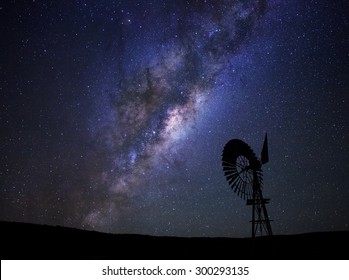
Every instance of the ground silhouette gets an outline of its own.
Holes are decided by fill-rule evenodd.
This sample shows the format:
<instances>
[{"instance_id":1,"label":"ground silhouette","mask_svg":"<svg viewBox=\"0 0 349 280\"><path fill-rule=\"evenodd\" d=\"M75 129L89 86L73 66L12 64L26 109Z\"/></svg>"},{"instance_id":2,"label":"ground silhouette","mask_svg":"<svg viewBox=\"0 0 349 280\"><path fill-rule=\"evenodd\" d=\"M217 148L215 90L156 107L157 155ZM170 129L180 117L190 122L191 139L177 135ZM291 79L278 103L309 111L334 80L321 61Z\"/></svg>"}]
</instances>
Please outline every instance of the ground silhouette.
<instances>
[{"instance_id":1,"label":"ground silhouette","mask_svg":"<svg viewBox=\"0 0 349 280\"><path fill-rule=\"evenodd\" d=\"M312 233L293 235L278 235L270 237L260 237L255 239L247 238L206 238L160 237L141 235L111 234L55 226L39 225L10 222L0 222L1 228L1 259L258 259L349 259L349 231Z\"/></svg>"}]
</instances>

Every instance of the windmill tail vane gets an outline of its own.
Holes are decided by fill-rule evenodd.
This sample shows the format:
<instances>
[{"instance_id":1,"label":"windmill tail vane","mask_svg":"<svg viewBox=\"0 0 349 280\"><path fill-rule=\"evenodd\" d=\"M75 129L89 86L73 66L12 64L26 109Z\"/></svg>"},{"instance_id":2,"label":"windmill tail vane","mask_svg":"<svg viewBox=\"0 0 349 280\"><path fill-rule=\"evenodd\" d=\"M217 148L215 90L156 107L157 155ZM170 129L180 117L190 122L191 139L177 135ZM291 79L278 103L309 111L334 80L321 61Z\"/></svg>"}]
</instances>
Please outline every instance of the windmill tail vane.
<instances>
[{"instance_id":1,"label":"windmill tail vane","mask_svg":"<svg viewBox=\"0 0 349 280\"><path fill-rule=\"evenodd\" d=\"M262 149L261 156L261 163L262 165L268 162L269 161L268 146L268 141L267 134L266 132L265 137Z\"/></svg>"}]
</instances>

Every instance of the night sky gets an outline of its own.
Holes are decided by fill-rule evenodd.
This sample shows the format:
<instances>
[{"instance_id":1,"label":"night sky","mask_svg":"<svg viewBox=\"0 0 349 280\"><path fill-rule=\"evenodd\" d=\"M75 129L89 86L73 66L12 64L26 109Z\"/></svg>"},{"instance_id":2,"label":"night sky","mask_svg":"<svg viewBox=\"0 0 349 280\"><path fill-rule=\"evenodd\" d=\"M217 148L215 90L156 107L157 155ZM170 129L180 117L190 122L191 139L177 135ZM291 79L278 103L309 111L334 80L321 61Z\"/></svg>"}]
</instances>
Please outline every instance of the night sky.
<instances>
[{"instance_id":1,"label":"night sky","mask_svg":"<svg viewBox=\"0 0 349 280\"><path fill-rule=\"evenodd\" d=\"M0 164L0 220L58 225L106 232L180 236L250 236L251 207L231 190L222 171L221 156L224 145L232 138L243 139L260 157L265 131L269 139L269 163L263 166L264 196L272 200L267 206L274 234L289 234L318 231L349 230L349 5L347 1L257 0L186 1L182 0L100 1L9 1L1 3L0 82L1 127Z\"/></svg>"}]
</instances>

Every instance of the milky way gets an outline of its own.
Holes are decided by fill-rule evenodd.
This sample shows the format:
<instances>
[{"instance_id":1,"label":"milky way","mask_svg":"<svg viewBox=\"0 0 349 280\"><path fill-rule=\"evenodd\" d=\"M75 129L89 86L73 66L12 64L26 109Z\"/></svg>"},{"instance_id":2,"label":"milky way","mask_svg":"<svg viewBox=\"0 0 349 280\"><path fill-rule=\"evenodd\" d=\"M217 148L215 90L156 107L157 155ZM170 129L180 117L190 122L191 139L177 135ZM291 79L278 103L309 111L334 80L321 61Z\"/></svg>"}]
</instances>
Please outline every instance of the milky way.
<instances>
[{"instance_id":1,"label":"milky way","mask_svg":"<svg viewBox=\"0 0 349 280\"><path fill-rule=\"evenodd\" d=\"M120 203L120 195L125 201L142 191L146 191L152 186L143 186L150 184L146 179L157 165L169 165L175 160L177 151L180 147L180 142L186 138L186 132L195 126L195 120L205 109L205 104L209 102L210 94L216 83L216 78L229 63L230 58L236 54L253 27L255 22L263 13L266 5L265 1L221 1L217 4L211 5L197 3L187 11L187 15L181 18L177 18L174 24L175 39L164 43L164 50L152 58L151 62L147 65L140 65L136 72L120 80L120 84L112 98L112 109L114 113L114 119L107 131L102 132L114 158L112 170L102 177L108 182L110 196L98 206L98 210L94 211L87 216L86 222L93 226L102 225L106 221L112 222L114 226L125 205Z\"/></svg>"}]
</instances>

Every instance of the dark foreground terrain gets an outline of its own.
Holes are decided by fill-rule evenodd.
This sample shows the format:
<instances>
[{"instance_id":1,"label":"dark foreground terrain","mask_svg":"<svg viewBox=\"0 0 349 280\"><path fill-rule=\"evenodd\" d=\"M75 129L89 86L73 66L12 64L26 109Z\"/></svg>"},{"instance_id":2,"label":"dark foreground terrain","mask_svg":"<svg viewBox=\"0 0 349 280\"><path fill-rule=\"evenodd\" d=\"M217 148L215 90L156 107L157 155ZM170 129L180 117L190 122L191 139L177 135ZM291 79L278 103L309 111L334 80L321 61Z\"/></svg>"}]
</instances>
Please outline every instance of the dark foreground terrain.
<instances>
[{"instance_id":1,"label":"dark foreground terrain","mask_svg":"<svg viewBox=\"0 0 349 280\"><path fill-rule=\"evenodd\" d=\"M117 235L60 227L7 222L0 222L1 228L1 246L0 253L1 259L349 259L349 231L343 232L329 232L267 237L260 237L253 240L249 238L193 238L159 237L139 235Z\"/></svg>"}]
</instances>

